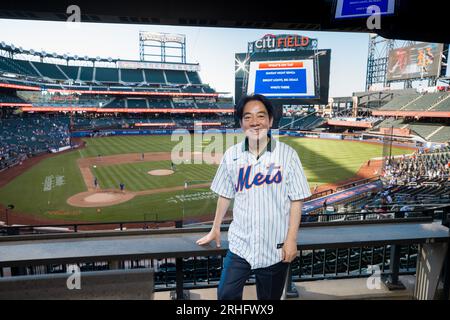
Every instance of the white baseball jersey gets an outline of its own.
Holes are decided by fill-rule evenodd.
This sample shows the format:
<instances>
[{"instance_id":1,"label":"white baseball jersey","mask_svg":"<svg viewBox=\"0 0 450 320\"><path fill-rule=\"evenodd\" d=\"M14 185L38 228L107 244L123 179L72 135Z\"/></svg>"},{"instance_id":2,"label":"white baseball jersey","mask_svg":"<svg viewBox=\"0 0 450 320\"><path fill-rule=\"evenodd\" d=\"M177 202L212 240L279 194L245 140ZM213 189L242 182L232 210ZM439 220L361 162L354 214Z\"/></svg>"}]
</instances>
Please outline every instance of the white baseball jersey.
<instances>
[{"instance_id":1,"label":"white baseball jersey","mask_svg":"<svg viewBox=\"0 0 450 320\"><path fill-rule=\"evenodd\" d=\"M243 258L250 264L252 269L267 267L282 261L282 251L281 246L284 242L288 230L291 201L304 199L311 195L309 187L297 152L289 146L277 140L271 138L265 151L258 157L249 152L247 139L229 148L224 155L211 186L211 190L221 196L228 198L234 198L233 219L228 232L229 250Z\"/></svg>"}]
</instances>

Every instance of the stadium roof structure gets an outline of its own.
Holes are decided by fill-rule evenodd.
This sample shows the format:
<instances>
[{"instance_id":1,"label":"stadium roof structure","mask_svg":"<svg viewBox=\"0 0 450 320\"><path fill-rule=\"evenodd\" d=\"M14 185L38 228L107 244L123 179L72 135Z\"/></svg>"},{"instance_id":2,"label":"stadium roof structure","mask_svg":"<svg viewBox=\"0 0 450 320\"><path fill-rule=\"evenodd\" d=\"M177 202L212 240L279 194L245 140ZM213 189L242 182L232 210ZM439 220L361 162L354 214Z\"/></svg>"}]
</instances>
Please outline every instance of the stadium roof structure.
<instances>
[{"instance_id":1,"label":"stadium roof structure","mask_svg":"<svg viewBox=\"0 0 450 320\"><path fill-rule=\"evenodd\" d=\"M290 1L271 3L242 1L230 0L225 2L209 1L197 1L193 2L177 0L151 1L144 2L133 0L122 2L118 2L113 5L102 2L79 0L76 4L80 9L81 21L86 22L145 24L215 27L305 30L324 31L347 31L376 33L385 38L411 40L429 42L450 43L450 35L445 28L441 27L443 21L447 21L448 11L443 8L445 2L436 0L424 2L419 0L395 1L395 10L393 16L383 16L381 28L377 29L369 29L366 18L335 19L336 0L319 0L298 2ZM54 1L44 0L39 2L33 1L0 1L0 18L40 20L67 21L71 14L67 9L73 4L69 1Z\"/></svg>"}]
</instances>

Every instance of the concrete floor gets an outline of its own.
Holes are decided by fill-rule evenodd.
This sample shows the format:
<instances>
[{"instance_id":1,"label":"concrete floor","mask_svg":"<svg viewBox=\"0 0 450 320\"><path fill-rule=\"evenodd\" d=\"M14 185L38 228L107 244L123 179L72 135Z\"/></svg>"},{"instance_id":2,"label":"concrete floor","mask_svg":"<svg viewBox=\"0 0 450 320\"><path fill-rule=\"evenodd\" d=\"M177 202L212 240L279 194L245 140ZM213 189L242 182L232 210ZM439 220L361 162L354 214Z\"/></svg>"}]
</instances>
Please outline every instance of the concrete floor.
<instances>
[{"instance_id":1,"label":"concrete floor","mask_svg":"<svg viewBox=\"0 0 450 320\"><path fill-rule=\"evenodd\" d=\"M289 298L288 300L365 300L379 299L388 300L408 300L412 299L415 281L415 276L400 276L400 280L405 286L406 290L390 291L381 283L376 279L363 278L355 279L324 280L300 282L294 283L299 294L299 298ZM201 289L189 290L190 300L217 300L217 288L210 288L208 289ZM244 291L243 300L256 300L256 288L253 284L249 286L245 286ZM156 292L154 298L156 300L170 300L170 291Z\"/></svg>"}]
</instances>

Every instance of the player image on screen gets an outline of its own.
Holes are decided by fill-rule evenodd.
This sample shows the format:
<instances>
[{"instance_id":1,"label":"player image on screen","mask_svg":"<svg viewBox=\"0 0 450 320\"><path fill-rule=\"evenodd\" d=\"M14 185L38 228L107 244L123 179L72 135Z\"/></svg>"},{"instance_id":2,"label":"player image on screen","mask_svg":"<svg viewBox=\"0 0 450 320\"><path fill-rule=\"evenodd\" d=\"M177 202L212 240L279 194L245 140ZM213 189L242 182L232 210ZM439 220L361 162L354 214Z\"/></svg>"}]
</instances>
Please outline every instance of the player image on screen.
<instances>
[{"instance_id":1,"label":"player image on screen","mask_svg":"<svg viewBox=\"0 0 450 320\"><path fill-rule=\"evenodd\" d=\"M254 61L250 62L249 81L247 89L247 94L262 94L268 97L275 98L310 98L315 97L314 74L314 65L312 59L303 60L266 61Z\"/></svg>"},{"instance_id":2,"label":"player image on screen","mask_svg":"<svg viewBox=\"0 0 450 320\"><path fill-rule=\"evenodd\" d=\"M419 43L412 46L394 49L389 52L388 65L387 80L392 81L428 77L437 77L441 69L441 65L443 52L443 44L425 43Z\"/></svg>"}]
</instances>

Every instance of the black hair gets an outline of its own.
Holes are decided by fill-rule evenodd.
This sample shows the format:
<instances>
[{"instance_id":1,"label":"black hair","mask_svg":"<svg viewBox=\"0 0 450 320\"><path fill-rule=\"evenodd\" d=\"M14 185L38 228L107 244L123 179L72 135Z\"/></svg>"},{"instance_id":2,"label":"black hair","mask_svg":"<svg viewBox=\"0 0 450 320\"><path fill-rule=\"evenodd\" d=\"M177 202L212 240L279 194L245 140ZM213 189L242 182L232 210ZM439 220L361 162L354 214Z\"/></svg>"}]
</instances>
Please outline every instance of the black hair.
<instances>
[{"instance_id":1,"label":"black hair","mask_svg":"<svg viewBox=\"0 0 450 320\"><path fill-rule=\"evenodd\" d=\"M269 119L273 119L274 115L272 114L274 113L272 103L264 96L260 94L255 94L253 95L243 96L236 105L236 118L240 121L241 119L242 121L244 108L247 103L251 101L260 101L265 107L269 116Z\"/></svg>"}]
</instances>

